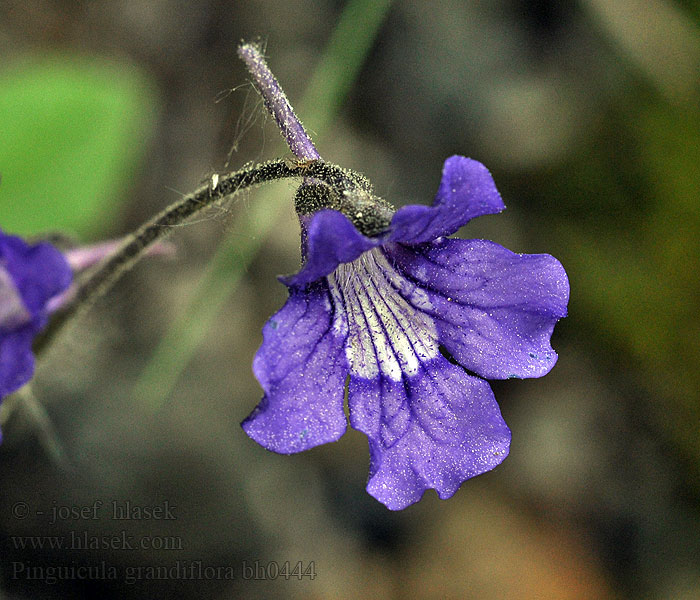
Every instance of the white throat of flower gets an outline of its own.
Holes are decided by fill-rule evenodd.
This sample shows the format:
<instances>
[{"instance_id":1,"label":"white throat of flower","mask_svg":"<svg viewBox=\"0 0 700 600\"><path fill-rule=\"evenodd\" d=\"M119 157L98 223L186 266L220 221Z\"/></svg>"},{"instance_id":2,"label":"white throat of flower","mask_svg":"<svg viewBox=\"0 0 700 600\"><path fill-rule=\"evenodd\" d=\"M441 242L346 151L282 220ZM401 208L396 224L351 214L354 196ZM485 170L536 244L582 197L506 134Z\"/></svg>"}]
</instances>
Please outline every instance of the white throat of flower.
<instances>
[{"instance_id":1,"label":"white throat of flower","mask_svg":"<svg viewBox=\"0 0 700 600\"><path fill-rule=\"evenodd\" d=\"M394 381L400 381L403 375L412 376L417 374L421 363L437 357L439 353L437 330L433 321L424 311L433 308L426 293L404 277L392 266L380 247L363 254L353 262L340 265L328 278L329 285L336 311L334 330L338 335L347 335L346 352L352 375L374 380L380 373Z\"/></svg>"}]
</instances>

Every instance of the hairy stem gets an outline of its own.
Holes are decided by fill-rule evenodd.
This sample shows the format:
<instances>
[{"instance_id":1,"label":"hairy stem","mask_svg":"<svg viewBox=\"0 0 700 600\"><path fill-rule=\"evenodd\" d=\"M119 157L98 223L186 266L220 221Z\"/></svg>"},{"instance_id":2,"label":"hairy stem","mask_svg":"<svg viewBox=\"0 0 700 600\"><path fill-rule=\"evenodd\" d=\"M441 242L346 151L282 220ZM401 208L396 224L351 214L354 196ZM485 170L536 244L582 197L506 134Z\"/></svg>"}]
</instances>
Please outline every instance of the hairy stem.
<instances>
[{"instance_id":1,"label":"hairy stem","mask_svg":"<svg viewBox=\"0 0 700 600\"><path fill-rule=\"evenodd\" d=\"M364 177L348 170L320 161L305 162L297 164L280 159L239 170L228 175L214 176L210 183L201 187L164 210L125 239L121 246L93 273L78 286L73 301L56 314L42 336L35 341L34 350L37 355L44 351L68 322L88 308L114 285L124 273L134 266L152 245L169 234L174 226L181 224L208 207L243 190L274 180L301 177L312 177L337 190L350 190L364 186Z\"/></svg>"},{"instance_id":2,"label":"hairy stem","mask_svg":"<svg viewBox=\"0 0 700 600\"><path fill-rule=\"evenodd\" d=\"M289 147L297 158L308 160L317 160L321 157L300 121L276 78L266 63L259 46L255 44L241 44L238 48L238 54L245 64L255 81L255 85L262 96L268 111L272 114Z\"/></svg>"}]
</instances>

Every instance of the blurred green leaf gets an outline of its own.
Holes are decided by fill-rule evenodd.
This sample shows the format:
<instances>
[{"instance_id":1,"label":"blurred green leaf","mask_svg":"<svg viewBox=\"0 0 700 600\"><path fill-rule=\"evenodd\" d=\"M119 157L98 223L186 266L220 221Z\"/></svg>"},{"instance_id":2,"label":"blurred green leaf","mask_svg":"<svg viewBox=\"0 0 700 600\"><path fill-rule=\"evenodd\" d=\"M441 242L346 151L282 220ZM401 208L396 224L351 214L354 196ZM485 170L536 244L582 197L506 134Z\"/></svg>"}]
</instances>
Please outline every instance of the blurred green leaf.
<instances>
[{"instance_id":1,"label":"blurred green leaf","mask_svg":"<svg viewBox=\"0 0 700 600\"><path fill-rule=\"evenodd\" d=\"M108 228L144 148L144 139L150 127L154 100L152 88L142 74L129 66L92 57L60 55L24 61L0 73L0 226L7 231L20 234L35 234L50 230L66 230L79 234L96 235Z\"/></svg>"}]
</instances>

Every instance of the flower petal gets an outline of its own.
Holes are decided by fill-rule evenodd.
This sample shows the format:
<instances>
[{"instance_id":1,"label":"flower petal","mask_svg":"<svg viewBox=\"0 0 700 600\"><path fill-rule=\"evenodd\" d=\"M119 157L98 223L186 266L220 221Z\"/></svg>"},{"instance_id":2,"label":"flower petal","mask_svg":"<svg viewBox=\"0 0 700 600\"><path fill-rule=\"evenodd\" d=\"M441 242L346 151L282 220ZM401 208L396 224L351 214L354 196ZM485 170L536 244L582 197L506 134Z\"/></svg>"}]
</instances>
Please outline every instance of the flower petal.
<instances>
[{"instance_id":1,"label":"flower petal","mask_svg":"<svg viewBox=\"0 0 700 600\"><path fill-rule=\"evenodd\" d=\"M17 288L12 277L0 263L0 335L6 331L14 330L32 321L32 316L27 309Z\"/></svg>"},{"instance_id":2,"label":"flower petal","mask_svg":"<svg viewBox=\"0 0 700 600\"><path fill-rule=\"evenodd\" d=\"M529 255L516 254L493 242L481 240L444 239L430 244L409 248L396 244L387 250L399 271L427 294L431 307L425 311L433 317L442 344L461 365L485 378L538 377L547 373L555 364L557 357L549 342L555 323L566 314L569 292L568 278L561 264L549 254Z\"/></svg>"},{"instance_id":3,"label":"flower petal","mask_svg":"<svg viewBox=\"0 0 700 600\"><path fill-rule=\"evenodd\" d=\"M461 156L452 156L445 161L441 183L432 206L412 205L401 208L393 217L390 228L390 240L398 242L413 244L427 242L455 232L473 218L502 211L505 207L488 170L480 162Z\"/></svg>"},{"instance_id":4,"label":"flower petal","mask_svg":"<svg viewBox=\"0 0 700 600\"><path fill-rule=\"evenodd\" d=\"M349 392L350 419L352 427L367 434L370 447L370 472L367 491L391 510L400 510L420 500L426 489L435 489L442 500L451 497L465 480L494 468L507 457L510 441L510 432L503 419L487 381L469 375L461 368L440 357L421 365L417 375L397 381L381 376L373 380L351 377Z\"/></svg>"},{"instance_id":5,"label":"flower petal","mask_svg":"<svg viewBox=\"0 0 700 600\"><path fill-rule=\"evenodd\" d=\"M299 452L318 445L339 439L348 427L343 409L344 385L348 369L343 344L347 335L347 325L335 315L325 283L318 283L305 289L293 287L285 306L271 318L263 329L263 342L254 359L253 370L265 393L260 403L241 425L247 435L270 451L286 454Z\"/></svg>"},{"instance_id":6,"label":"flower petal","mask_svg":"<svg viewBox=\"0 0 700 600\"><path fill-rule=\"evenodd\" d=\"M318 212L313 215L307 227L307 254L305 262L302 268L297 274L280 278L288 286L301 286L318 280L332 273L339 264L353 261L364 252L381 244L381 240L369 238L361 234L346 216L335 210L326 209Z\"/></svg>"},{"instance_id":7,"label":"flower petal","mask_svg":"<svg viewBox=\"0 0 700 600\"><path fill-rule=\"evenodd\" d=\"M36 331L30 324L19 329L9 332L5 332L0 335L0 400L20 388L30 380L34 372L34 358L32 352L32 342Z\"/></svg>"},{"instance_id":8,"label":"flower petal","mask_svg":"<svg viewBox=\"0 0 700 600\"><path fill-rule=\"evenodd\" d=\"M67 289L72 279L72 272L64 256L51 244L44 242L33 245L29 245L18 237L4 234L0 231L0 258L13 280L26 307L35 317L45 311L45 306L49 299Z\"/></svg>"}]
</instances>

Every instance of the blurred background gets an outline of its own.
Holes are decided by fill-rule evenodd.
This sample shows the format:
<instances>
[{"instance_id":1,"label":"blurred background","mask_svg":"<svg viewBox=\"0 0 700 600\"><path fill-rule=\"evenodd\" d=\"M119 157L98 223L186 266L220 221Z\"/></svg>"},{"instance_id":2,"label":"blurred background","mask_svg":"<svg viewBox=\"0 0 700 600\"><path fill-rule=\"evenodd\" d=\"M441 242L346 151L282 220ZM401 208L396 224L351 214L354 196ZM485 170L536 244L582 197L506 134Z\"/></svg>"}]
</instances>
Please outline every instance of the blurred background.
<instances>
[{"instance_id":1,"label":"blurred background","mask_svg":"<svg viewBox=\"0 0 700 600\"><path fill-rule=\"evenodd\" d=\"M700 599L700 282L697 259L700 249L700 3L690 0L317 1L273 0L117 1L4 0L0 5L0 227L30 237L59 231L82 243L123 235L212 176L254 161L289 155L235 54L239 40L262 39L271 66L326 159L367 174L379 194L398 205L432 201L445 157L459 152L489 166L509 210L471 222L459 236L492 239L517 252L554 254L565 265L572 285L569 315L553 333L560 362L545 379L492 383L513 438L510 457L494 471L469 481L447 502L429 491L419 504L394 514L364 492L369 456L365 436L351 430L340 441L291 457L270 454L248 439L238 425L262 396L250 367L265 320L283 304L287 291L274 277L299 268L299 231L292 204L294 186L286 182L244 194L174 232L177 258L153 257L136 267L44 356L32 387L48 421L14 397L3 403L0 455L0 598L251 598ZM84 536L132 539L137 547L52 549L50 540ZM170 506L171 520L113 520L111 506ZM302 566L308 576L284 577L284 563ZM94 519L69 511L103 502ZM159 581L149 567L171 568ZM52 429L64 453L46 441Z\"/></svg>"}]
</instances>

